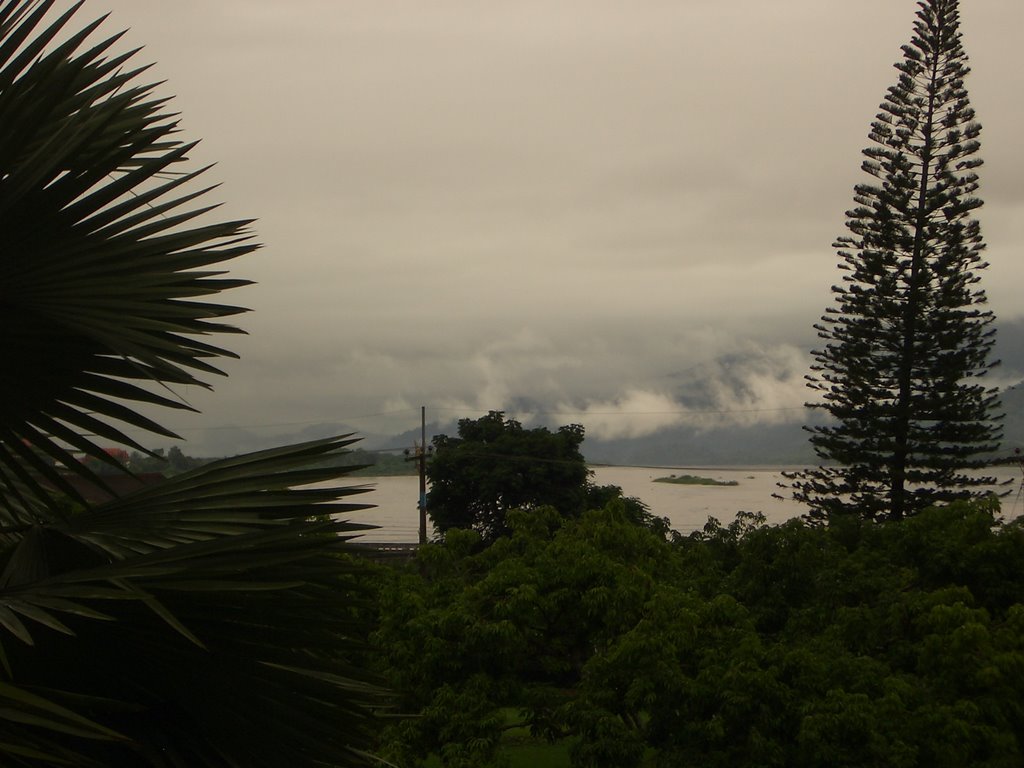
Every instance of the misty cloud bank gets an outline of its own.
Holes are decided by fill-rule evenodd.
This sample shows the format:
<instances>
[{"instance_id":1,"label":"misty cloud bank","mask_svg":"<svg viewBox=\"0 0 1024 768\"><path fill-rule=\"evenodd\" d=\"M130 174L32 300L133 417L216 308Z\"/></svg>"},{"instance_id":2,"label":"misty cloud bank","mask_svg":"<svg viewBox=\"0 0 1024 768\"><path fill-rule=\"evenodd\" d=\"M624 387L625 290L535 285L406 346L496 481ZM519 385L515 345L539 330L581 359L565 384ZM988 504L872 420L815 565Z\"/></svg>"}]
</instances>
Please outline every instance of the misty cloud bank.
<instances>
[{"instance_id":1,"label":"misty cloud bank","mask_svg":"<svg viewBox=\"0 0 1024 768\"><path fill-rule=\"evenodd\" d=\"M201 414L153 414L186 437L190 454L222 455L340 431L354 431L383 446L418 429L420 405L439 430L451 432L457 419L500 409L528 424L584 423L590 444L642 442L666 451L683 442L747 445L802 437L813 325L830 300L829 285L838 279L831 242L842 232L871 118L892 80L914 7L887 0L835 5L809 0L634 4L593 0L582 15L577 5L525 1L484 6L455 0L432 3L315 2L308 13L272 0L232 1L215 13L198 0L174 5L111 0L114 28L132 27L124 46L144 45L156 80L166 77L189 138L202 138L194 162L217 162L227 217L259 217L255 231L267 248L229 269L259 284L223 298L255 310L238 320L251 336L221 341L240 354L212 393L189 387L177 393ZM1019 0L993 0L964 9L963 30L973 69L968 88L982 125L981 218L992 265L983 279L1001 324L997 386L1019 382L1024 366L1020 246L1024 240L1020 136L1024 110L1024 69L1015 66L1024 6Z\"/></svg>"},{"instance_id":2,"label":"misty cloud bank","mask_svg":"<svg viewBox=\"0 0 1024 768\"><path fill-rule=\"evenodd\" d=\"M442 425L498 409L528 425L584 424L589 439L639 439L668 428L685 427L699 431L803 421L807 394L803 380L809 361L807 354L791 344L751 341L717 329L638 332L623 325L587 336L525 328L502 334L499 330L475 347L465 348L462 341L419 351L400 345L394 349L357 346L328 355L312 355L317 365L245 358L236 363L229 379L218 383L217 399L230 401L232 387L244 381L246 401L264 401L267 413L300 413L309 417L285 424L253 417L249 411L218 425L196 416L184 416L180 426L194 453L239 452L324 426L353 430L369 436L404 433L418 424L420 405L427 405L429 421ZM202 406L207 393L192 393L196 406ZM294 352L307 357L307 349Z\"/></svg>"},{"instance_id":3,"label":"misty cloud bank","mask_svg":"<svg viewBox=\"0 0 1024 768\"><path fill-rule=\"evenodd\" d=\"M588 445L616 444L616 455L627 455L626 442L644 443L650 448L636 455L651 462L654 449L670 453L673 444L732 441L738 446L763 442L766 450L781 437L790 448L807 443L800 427L818 415L804 406L813 393L804 385L810 362L810 332L805 348L777 338L757 338L721 328L679 331L623 321L615 327L595 328L589 334L577 327L500 329L478 327L469 342L457 337L443 337L428 350L404 343L374 347L356 344L331 351L294 349L291 362L249 354L234 364L214 393L192 391L186 394L199 409L216 400L220 422L204 414L178 416L176 423L192 455L224 455L343 432L358 432L372 447L401 447L417 437L421 406L426 406L430 432L454 433L457 420L499 409L528 426L579 423L586 428ZM1024 319L1000 322L996 354L1003 362L991 375L991 386L1007 387L1024 379ZM280 413L297 414L290 421L274 417ZM264 409L254 414L251 402L263 403ZM719 461L726 448L715 449ZM777 336L794 335L786 328Z\"/></svg>"}]
</instances>

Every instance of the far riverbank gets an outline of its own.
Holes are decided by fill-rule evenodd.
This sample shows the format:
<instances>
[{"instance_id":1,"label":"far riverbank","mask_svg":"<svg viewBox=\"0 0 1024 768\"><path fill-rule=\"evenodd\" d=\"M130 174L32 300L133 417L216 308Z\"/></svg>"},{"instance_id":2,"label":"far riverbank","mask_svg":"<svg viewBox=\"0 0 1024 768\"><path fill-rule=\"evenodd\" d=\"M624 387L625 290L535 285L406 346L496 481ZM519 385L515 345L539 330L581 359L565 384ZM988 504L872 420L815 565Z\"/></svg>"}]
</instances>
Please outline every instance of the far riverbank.
<instances>
[{"instance_id":1,"label":"far riverbank","mask_svg":"<svg viewBox=\"0 0 1024 768\"><path fill-rule=\"evenodd\" d=\"M724 524L730 522L738 511L763 513L770 523L780 523L804 513L806 507L786 497L782 467L638 467L594 466L594 483L619 485L626 496L635 496L645 503L653 514L669 519L671 527L685 535L703 527L709 517L714 517ZM413 476L351 478L372 488L371 492L352 500L376 505L374 509L353 513L351 519L381 526L376 530L367 532L363 537L367 541L394 542L416 542L418 534L418 478ZM1004 515L1009 518L1024 514L1024 498L1020 495L1021 469L1016 467L1003 467L994 471L998 478L1012 482L1005 488L1011 492L1003 500ZM736 485L681 485L653 481L674 473L698 475L724 483L735 481Z\"/></svg>"}]
</instances>

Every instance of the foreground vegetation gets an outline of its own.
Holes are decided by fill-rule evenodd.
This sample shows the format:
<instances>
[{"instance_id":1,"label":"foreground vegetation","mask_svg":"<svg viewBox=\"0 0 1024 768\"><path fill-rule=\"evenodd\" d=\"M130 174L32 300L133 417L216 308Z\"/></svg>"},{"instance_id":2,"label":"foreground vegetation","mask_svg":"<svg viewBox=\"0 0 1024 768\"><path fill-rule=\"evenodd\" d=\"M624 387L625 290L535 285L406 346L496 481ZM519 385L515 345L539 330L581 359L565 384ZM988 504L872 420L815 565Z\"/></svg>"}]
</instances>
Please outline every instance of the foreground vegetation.
<instances>
[{"instance_id":1,"label":"foreground vegetation","mask_svg":"<svg viewBox=\"0 0 1024 768\"><path fill-rule=\"evenodd\" d=\"M894 766L1019 766L1024 723L1024 532L1020 522L1000 523L995 503L981 502L928 510L899 524L876 525L851 517L824 529L796 520L768 527L760 516L742 513L725 527L712 519L701 533L671 538L629 520L618 500L602 508L569 520L550 508L512 512L508 520L512 533L485 547L473 531L450 530L445 542L427 545L409 569L382 571L379 628L374 639L381 667L415 718L399 722L386 733L384 754L404 768L432 763L453 767L508 765L503 734L518 727L558 745L574 766Z\"/></svg>"}]
</instances>

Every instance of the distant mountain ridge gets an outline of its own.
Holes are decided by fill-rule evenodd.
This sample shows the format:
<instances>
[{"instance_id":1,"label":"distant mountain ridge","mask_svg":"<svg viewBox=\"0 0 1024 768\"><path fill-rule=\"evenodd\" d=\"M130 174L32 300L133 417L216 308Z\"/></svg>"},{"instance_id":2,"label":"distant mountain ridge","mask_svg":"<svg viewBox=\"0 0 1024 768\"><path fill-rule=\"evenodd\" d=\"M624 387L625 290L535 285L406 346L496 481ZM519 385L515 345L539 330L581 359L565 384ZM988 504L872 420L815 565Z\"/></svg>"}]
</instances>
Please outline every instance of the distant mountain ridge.
<instances>
[{"instance_id":1,"label":"distant mountain ridge","mask_svg":"<svg viewBox=\"0 0 1024 768\"><path fill-rule=\"evenodd\" d=\"M620 465L648 465L674 467L693 466L767 465L782 466L804 466L816 460L801 423L790 423L749 427L728 427L700 430L690 427L670 427L642 437L605 440L588 437L582 446L583 452L589 462Z\"/></svg>"},{"instance_id":2,"label":"distant mountain ridge","mask_svg":"<svg viewBox=\"0 0 1024 768\"><path fill-rule=\"evenodd\" d=\"M602 439L591 433L585 439L582 450L589 463L630 466L645 465L670 467L729 466L758 465L792 467L806 466L818 462L801 421L745 426L725 426L701 429L685 426L667 427L639 437ZM399 452L404 448L412 449L420 440L420 429L416 427L397 434L380 434L366 433L344 424L324 423L309 426L297 432L268 438L251 435L232 448L234 453L341 434L354 433L363 437L356 447L373 451ZM1004 389L1001 395L1004 416L1004 439L998 455L1011 457L1017 448L1024 452L1024 382ZM454 435L457 431L457 419L427 423L427 440L438 434Z\"/></svg>"},{"instance_id":3,"label":"distant mountain ridge","mask_svg":"<svg viewBox=\"0 0 1024 768\"><path fill-rule=\"evenodd\" d=\"M669 428L640 438L612 440L601 440L588 437L583 446L586 457L590 462L628 465L695 466L767 465L780 466L805 466L819 462L809 442L809 435L800 422L744 427L726 427L703 430L684 427ZM1009 458L1018 449L1024 453L1024 382L1001 391L1004 437L997 455Z\"/></svg>"}]
</instances>

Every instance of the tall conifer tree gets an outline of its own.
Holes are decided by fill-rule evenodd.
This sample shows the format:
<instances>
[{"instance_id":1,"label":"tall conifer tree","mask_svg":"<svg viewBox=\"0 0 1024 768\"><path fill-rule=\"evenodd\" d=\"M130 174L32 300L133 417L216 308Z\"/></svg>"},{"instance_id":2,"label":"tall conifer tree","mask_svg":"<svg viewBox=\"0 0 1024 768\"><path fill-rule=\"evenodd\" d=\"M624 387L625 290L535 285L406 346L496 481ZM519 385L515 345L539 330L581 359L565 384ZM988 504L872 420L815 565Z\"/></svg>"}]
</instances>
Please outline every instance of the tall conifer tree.
<instances>
[{"instance_id":1,"label":"tall conifer tree","mask_svg":"<svg viewBox=\"0 0 1024 768\"><path fill-rule=\"evenodd\" d=\"M996 449L1002 433L996 416L997 394L980 380L996 364L988 359L994 340L993 320L977 273L985 267L980 226L971 213L983 204L976 196L980 129L963 83L969 70L961 42L957 0L920 1L912 41L904 46L897 84L890 87L871 128L862 169L875 180L855 187L855 207L847 212L849 233L835 242L845 274L841 285L833 286L835 301L815 327L825 346L816 352L809 384L822 398L808 406L825 410L831 417L827 425L810 427L812 445L826 465L797 474L792 484L795 497L810 505L812 518L827 519L837 514L854 513L873 519L900 519L931 505L982 494L993 479L964 471L986 466L984 455Z\"/></svg>"}]
</instances>

